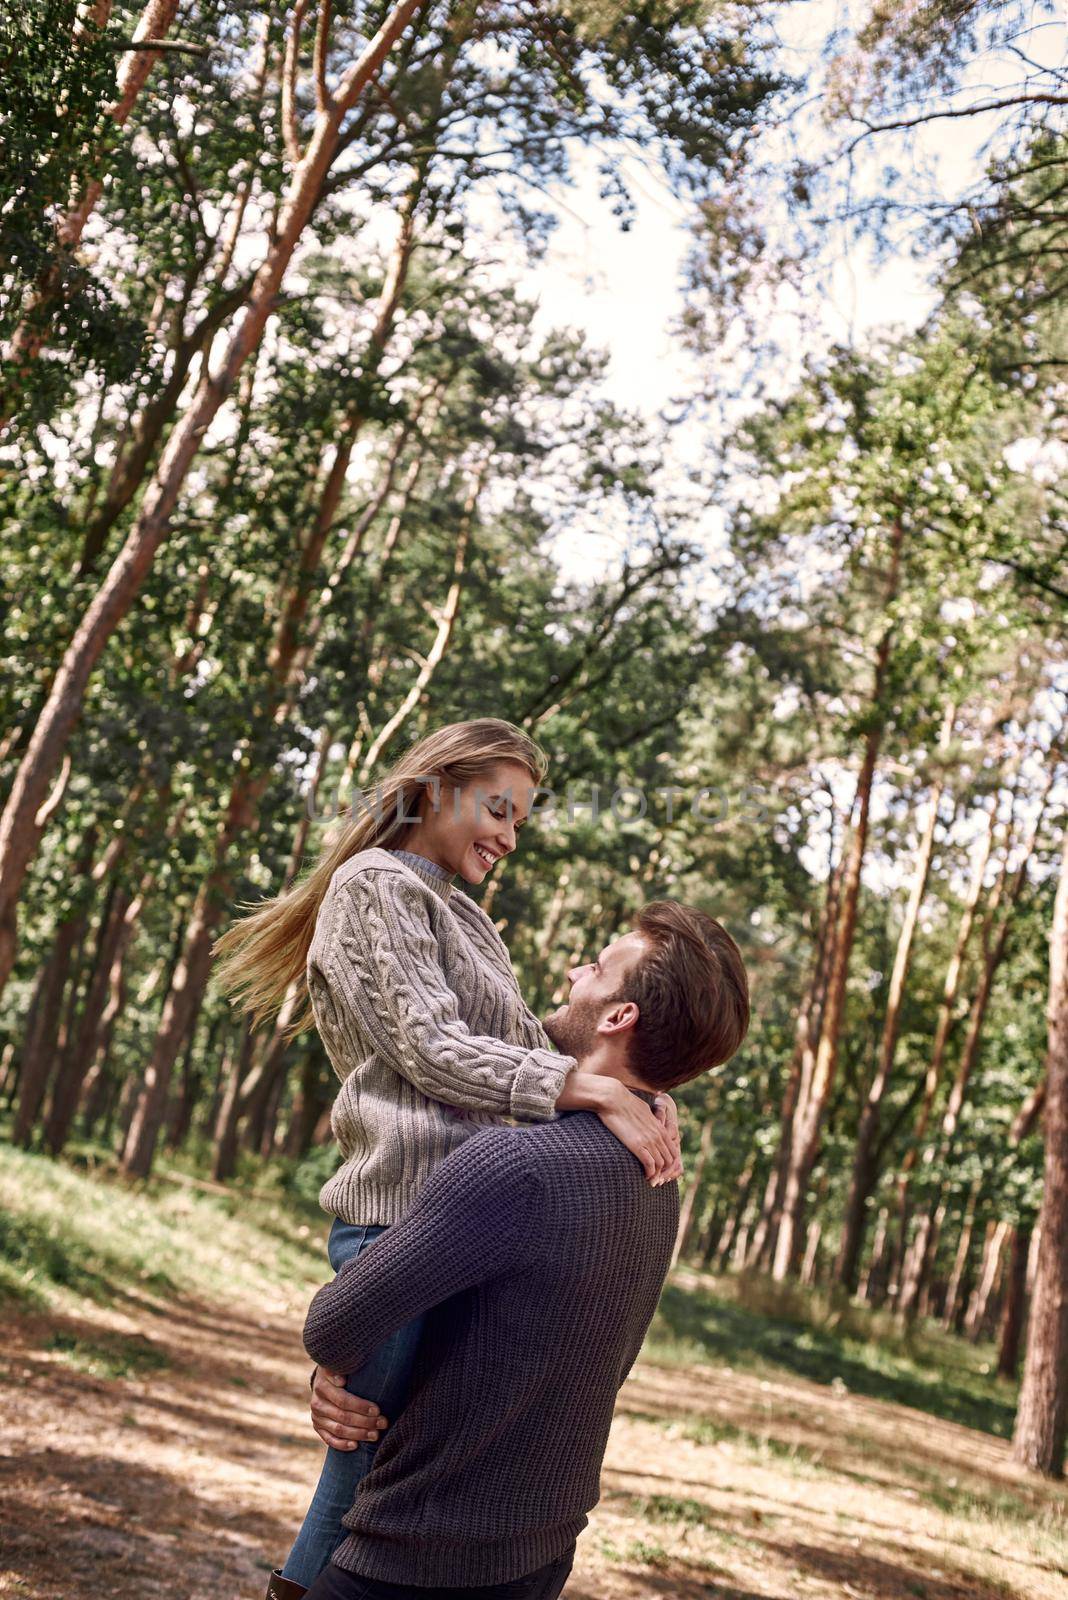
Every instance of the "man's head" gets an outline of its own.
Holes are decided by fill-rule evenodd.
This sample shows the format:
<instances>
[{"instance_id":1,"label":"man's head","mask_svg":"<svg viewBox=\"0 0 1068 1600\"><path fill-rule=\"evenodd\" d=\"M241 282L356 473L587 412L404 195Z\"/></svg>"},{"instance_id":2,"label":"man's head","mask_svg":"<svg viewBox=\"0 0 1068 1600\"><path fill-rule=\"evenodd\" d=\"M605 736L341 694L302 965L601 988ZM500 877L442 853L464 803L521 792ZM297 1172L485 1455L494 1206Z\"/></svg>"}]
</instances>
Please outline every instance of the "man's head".
<instances>
[{"instance_id":1,"label":"man's head","mask_svg":"<svg viewBox=\"0 0 1068 1600\"><path fill-rule=\"evenodd\" d=\"M577 1058L584 1069L609 1073L634 1086L659 1091L674 1088L728 1060L739 1047L749 1026L748 980L738 947L720 923L705 913L672 901L648 903L635 919L633 930L608 944L594 960L569 971L570 1000L544 1021L547 1034L560 1050Z\"/></svg>"}]
</instances>

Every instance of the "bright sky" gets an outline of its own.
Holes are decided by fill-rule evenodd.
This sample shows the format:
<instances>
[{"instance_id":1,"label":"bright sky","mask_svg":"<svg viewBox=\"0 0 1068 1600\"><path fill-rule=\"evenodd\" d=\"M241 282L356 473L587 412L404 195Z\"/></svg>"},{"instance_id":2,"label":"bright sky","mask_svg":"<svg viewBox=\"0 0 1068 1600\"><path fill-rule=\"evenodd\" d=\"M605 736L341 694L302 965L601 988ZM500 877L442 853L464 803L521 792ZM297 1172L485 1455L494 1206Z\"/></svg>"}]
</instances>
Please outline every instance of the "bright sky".
<instances>
[{"instance_id":1,"label":"bright sky","mask_svg":"<svg viewBox=\"0 0 1068 1600\"><path fill-rule=\"evenodd\" d=\"M575 184L557 191L560 221L543 260L533 267L515 262L519 286L540 304L539 325L575 327L610 356L604 391L617 403L655 417L698 389L701 375L694 359L669 329L682 308L681 269L690 244L686 208L646 166L625 159L638 209L637 223L624 234L598 194L594 159L580 150L574 162ZM914 259L906 250L875 267L869 249L830 238L828 251L835 264L818 309L827 340L856 341L878 325L915 328L931 310L935 300L927 280L933 262ZM887 135L858 152L856 185L877 184L881 164L893 160L916 175L909 181L947 197L959 194L980 171L983 141L995 130L991 118L933 122L913 135L909 148ZM829 34L848 20L851 0L795 0L781 9L779 29L788 69L800 74L816 65ZM609 534L566 529L553 550L566 581L593 577L618 557L619 543ZM710 447L709 429L695 421L672 430L668 464L677 463L680 476ZM1019 62L983 58L965 91L972 104L1004 82L1018 81ZM1030 50L1056 56L1063 37L1055 26L1042 31L1029 42ZM713 547L719 540L719 523L707 515L693 531ZM788 306L775 319L781 326L786 350L799 348L788 332ZM826 137L814 120L805 143Z\"/></svg>"}]
</instances>

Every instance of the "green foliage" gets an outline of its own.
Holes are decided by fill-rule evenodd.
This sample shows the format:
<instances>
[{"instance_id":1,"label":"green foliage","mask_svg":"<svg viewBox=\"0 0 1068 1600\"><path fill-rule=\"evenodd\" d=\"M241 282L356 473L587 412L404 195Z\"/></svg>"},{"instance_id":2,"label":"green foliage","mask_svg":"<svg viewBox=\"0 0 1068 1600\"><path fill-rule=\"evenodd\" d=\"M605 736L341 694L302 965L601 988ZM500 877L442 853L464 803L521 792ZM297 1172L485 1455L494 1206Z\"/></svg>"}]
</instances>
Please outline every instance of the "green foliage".
<instances>
[{"instance_id":1,"label":"green foliage","mask_svg":"<svg viewBox=\"0 0 1068 1600\"><path fill-rule=\"evenodd\" d=\"M6 9L0 19L0 59L4 64L4 91L0 122L0 337L6 344L24 315L27 302L41 285L47 285L47 303L29 315L28 326L45 332L56 351L67 351L77 367L96 366L113 382L128 376L138 356L140 327L103 277L88 270L81 259L57 242L55 226L107 162L119 135L107 108L115 98L118 55L113 45L122 23L100 31L87 16L75 27L80 10L75 0L32 0L31 4ZM53 409L66 388L63 369L48 361L39 372L33 410L40 416ZM10 373L0 369L0 393Z\"/></svg>"},{"instance_id":2,"label":"green foliage","mask_svg":"<svg viewBox=\"0 0 1068 1600\"><path fill-rule=\"evenodd\" d=\"M33 1308L67 1310L84 1301L108 1306L141 1297L170 1301L175 1295L203 1296L223 1302L243 1292L258 1298L266 1286L299 1302L323 1277L324 1230L317 1211L301 1208L291 1194L282 1201L276 1192L210 1192L174 1173L160 1173L150 1191L137 1191L99 1169L83 1171L0 1145L0 1294ZM109 1354L76 1340L69 1354L77 1360L128 1361L132 1369L153 1359L135 1343L108 1343Z\"/></svg>"}]
</instances>

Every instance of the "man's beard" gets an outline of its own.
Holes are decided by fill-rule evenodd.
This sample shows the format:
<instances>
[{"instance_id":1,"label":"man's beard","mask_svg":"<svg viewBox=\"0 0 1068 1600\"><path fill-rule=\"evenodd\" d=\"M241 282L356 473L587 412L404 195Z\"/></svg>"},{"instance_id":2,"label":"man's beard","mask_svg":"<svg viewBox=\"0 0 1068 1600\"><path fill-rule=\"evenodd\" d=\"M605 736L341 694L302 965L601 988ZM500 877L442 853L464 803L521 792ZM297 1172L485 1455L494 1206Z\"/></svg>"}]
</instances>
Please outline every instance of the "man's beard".
<instances>
[{"instance_id":1,"label":"man's beard","mask_svg":"<svg viewBox=\"0 0 1068 1600\"><path fill-rule=\"evenodd\" d=\"M595 1001L573 1001L544 1019L543 1025L548 1038L563 1053L574 1057L580 1061L591 1053L596 1043L598 1026L606 1006L613 1002L602 999Z\"/></svg>"}]
</instances>

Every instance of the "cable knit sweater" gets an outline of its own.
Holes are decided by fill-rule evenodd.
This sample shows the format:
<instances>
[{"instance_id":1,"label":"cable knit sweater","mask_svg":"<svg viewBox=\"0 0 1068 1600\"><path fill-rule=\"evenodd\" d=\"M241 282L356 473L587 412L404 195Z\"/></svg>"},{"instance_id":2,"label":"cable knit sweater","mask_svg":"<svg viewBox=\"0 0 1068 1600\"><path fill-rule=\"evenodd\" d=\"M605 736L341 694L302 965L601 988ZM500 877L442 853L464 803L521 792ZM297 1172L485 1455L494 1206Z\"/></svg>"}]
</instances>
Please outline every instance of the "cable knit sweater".
<instances>
[{"instance_id":1,"label":"cable knit sweater","mask_svg":"<svg viewBox=\"0 0 1068 1600\"><path fill-rule=\"evenodd\" d=\"M667 1272L679 1217L678 1185L650 1186L636 1158L590 1112L564 1113L547 1126L482 1130L435 1173L408 1216L353 1259L313 1299L304 1328L305 1347L315 1361L347 1373L357 1369L386 1336L423 1311L428 1313L412 1376L410 1399L389 1428L343 1522L350 1536L335 1552L333 1562L352 1573L416 1589L495 1585L538 1570L571 1547L599 1496L599 1476L617 1393L639 1351Z\"/></svg>"},{"instance_id":2,"label":"cable knit sweater","mask_svg":"<svg viewBox=\"0 0 1068 1600\"><path fill-rule=\"evenodd\" d=\"M522 997L507 951L494 924L469 895L433 871L378 847L356 853L335 872L319 911L306 967L316 1025L341 1085L332 1113L332 1125L344 1162L320 1193L322 1207L350 1223L389 1225L397 1222L447 1156L478 1129L510 1117L523 1121L553 1120L556 1100L575 1059L557 1053Z\"/></svg>"}]
</instances>

